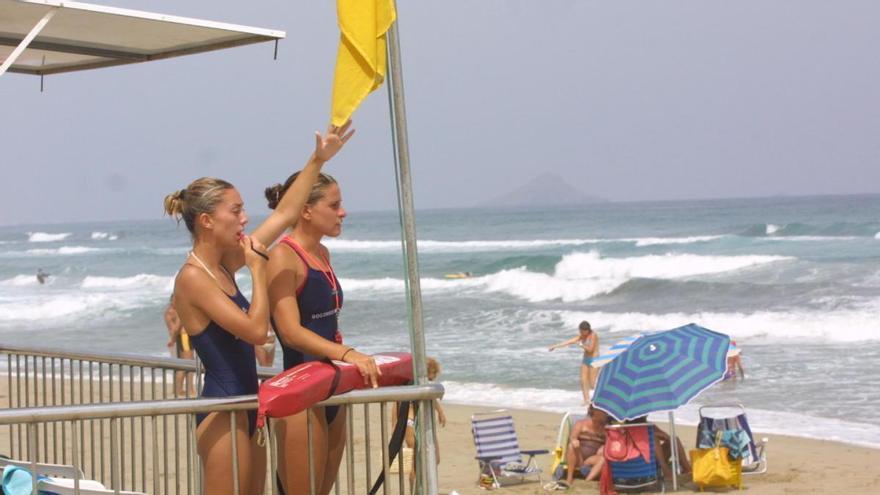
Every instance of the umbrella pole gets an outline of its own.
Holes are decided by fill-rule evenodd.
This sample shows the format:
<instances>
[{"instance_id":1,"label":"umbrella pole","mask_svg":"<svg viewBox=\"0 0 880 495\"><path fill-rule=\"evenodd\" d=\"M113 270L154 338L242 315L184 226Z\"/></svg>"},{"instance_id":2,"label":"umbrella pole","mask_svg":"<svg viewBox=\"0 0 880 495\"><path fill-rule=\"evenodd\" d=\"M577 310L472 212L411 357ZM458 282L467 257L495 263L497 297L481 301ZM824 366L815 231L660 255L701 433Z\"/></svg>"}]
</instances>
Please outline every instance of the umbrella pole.
<instances>
[{"instance_id":1,"label":"umbrella pole","mask_svg":"<svg viewBox=\"0 0 880 495\"><path fill-rule=\"evenodd\" d=\"M675 430L674 415L674 411L669 411L670 433L670 449L672 453L672 471L673 491L677 491L677 476L679 464L677 454L677 439Z\"/></svg>"}]
</instances>

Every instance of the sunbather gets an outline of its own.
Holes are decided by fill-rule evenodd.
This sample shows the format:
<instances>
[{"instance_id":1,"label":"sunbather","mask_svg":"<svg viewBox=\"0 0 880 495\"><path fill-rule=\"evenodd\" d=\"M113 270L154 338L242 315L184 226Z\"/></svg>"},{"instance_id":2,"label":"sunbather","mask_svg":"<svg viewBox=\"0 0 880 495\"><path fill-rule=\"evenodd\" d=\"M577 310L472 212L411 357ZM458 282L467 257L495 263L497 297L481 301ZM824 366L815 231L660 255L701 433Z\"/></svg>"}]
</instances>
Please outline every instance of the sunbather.
<instances>
[{"instance_id":1,"label":"sunbather","mask_svg":"<svg viewBox=\"0 0 880 495\"><path fill-rule=\"evenodd\" d=\"M571 430L569 447L566 454L567 471L566 484L562 487L569 487L573 485L575 472L583 467L589 467L589 471L585 476L586 481L597 480L605 463L603 452L605 440L604 430L606 414L601 415L591 406L588 411L588 417L575 423Z\"/></svg>"}]
</instances>

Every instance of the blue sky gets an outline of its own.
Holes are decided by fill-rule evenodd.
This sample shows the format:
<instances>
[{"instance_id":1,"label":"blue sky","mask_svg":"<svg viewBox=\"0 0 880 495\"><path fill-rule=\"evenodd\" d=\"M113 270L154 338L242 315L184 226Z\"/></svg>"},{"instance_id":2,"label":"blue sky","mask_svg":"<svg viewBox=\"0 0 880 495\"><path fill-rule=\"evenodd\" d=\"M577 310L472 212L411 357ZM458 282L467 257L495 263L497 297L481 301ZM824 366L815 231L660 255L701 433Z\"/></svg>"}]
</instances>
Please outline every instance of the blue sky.
<instances>
[{"instance_id":1,"label":"blue sky","mask_svg":"<svg viewBox=\"0 0 880 495\"><path fill-rule=\"evenodd\" d=\"M880 56L880 2L850 0L607 2L575 0L447 0L440 2L402 0L399 10L417 208L477 205L517 187L544 171L554 171L588 195L625 200L880 192ZM48 77L41 95L38 78L9 73L0 78L0 140L3 193L0 197L0 224L160 218L163 195L202 175L216 175L237 184L252 214L266 212L261 190L299 168L311 150L313 131L326 126L338 34L333 1L119 1L111 5L286 30L277 61L273 61L271 45L258 45L165 61ZM326 169L340 180L348 209L392 209L396 205L385 88L373 94L355 115L357 134L346 150Z\"/></svg>"}]
</instances>

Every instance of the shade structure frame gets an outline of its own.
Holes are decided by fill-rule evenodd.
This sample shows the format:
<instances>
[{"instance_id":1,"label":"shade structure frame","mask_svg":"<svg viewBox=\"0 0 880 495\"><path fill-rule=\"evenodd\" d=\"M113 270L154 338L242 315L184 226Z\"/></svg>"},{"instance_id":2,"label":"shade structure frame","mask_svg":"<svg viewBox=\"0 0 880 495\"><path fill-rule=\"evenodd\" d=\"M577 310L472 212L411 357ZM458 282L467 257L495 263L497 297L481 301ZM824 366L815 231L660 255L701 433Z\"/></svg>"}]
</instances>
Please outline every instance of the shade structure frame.
<instances>
[{"instance_id":1,"label":"shade structure frame","mask_svg":"<svg viewBox=\"0 0 880 495\"><path fill-rule=\"evenodd\" d=\"M9 72L37 75L46 75L152 61L268 41L277 41L287 36L283 31L83 3L51 0L0 0L0 60L13 59L8 68ZM45 15L54 11L54 16L32 40L27 40L27 35ZM12 55L14 51L23 46L23 52Z\"/></svg>"}]
</instances>

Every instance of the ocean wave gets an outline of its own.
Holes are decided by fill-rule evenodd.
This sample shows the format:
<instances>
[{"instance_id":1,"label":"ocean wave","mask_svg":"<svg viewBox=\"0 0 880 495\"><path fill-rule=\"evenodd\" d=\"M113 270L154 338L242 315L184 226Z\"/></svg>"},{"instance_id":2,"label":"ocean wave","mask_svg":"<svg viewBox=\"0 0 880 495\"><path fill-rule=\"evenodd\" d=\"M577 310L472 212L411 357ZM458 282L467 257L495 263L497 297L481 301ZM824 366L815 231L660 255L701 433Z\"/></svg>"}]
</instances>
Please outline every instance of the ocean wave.
<instances>
[{"instance_id":1,"label":"ocean wave","mask_svg":"<svg viewBox=\"0 0 880 495\"><path fill-rule=\"evenodd\" d=\"M627 312L623 313L563 311L558 314L569 328L575 328L580 321L587 320L592 322L599 331L624 334L639 333L673 328L693 322L711 329L728 334L735 339L747 339L774 342L806 339L818 342L852 342L880 340L880 328L876 317L880 304L874 301L855 308L831 312L806 310L742 312L652 313Z\"/></svg>"},{"instance_id":2,"label":"ocean wave","mask_svg":"<svg viewBox=\"0 0 880 495\"><path fill-rule=\"evenodd\" d=\"M63 246L59 248L45 249L31 249L24 251L24 255L39 256L66 255L76 255L99 252L109 250L84 246ZM5 253L8 254L16 254L14 253Z\"/></svg>"},{"instance_id":3,"label":"ocean wave","mask_svg":"<svg viewBox=\"0 0 880 495\"><path fill-rule=\"evenodd\" d=\"M787 224L779 225L770 223L753 225L740 232L739 236L752 237L763 237L776 239L783 238L799 238L803 240L818 240L872 238L877 234L878 222L855 223L851 222L839 222L817 225L794 222Z\"/></svg>"},{"instance_id":4,"label":"ocean wave","mask_svg":"<svg viewBox=\"0 0 880 495\"><path fill-rule=\"evenodd\" d=\"M7 287L18 287L35 286L40 285L35 274L19 274L14 277L0 281L0 286ZM50 278L47 282L51 283L54 279Z\"/></svg>"},{"instance_id":5,"label":"ocean wave","mask_svg":"<svg viewBox=\"0 0 880 495\"><path fill-rule=\"evenodd\" d=\"M91 233L91 240L117 240L118 236L114 234L104 232L96 231Z\"/></svg>"},{"instance_id":6,"label":"ocean wave","mask_svg":"<svg viewBox=\"0 0 880 495\"><path fill-rule=\"evenodd\" d=\"M702 236L682 237L666 237L625 239L625 240L635 242L637 247L641 247L657 245L676 244L687 244L709 242L727 237L724 235L706 235Z\"/></svg>"},{"instance_id":7,"label":"ocean wave","mask_svg":"<svg viewBox=\"0 0 880 495\"><path fill-rule=\"evenodd\" d=\"M655 255L625 258L603 258L595 251L573 253L563 256L551 274L531 271L524 267L502 270L492 274L463 279L450 280L431 278L422 278L421 285L424 290L475 290L508 294L533 302L556 300L567 302L586 300L601 294L606 294L634 278L668 279L727 272L795 258L776 256L705 256L685 254ZM401 279L382 278L378 279L342 279L343 287L349 291L377 291L381 292L402 291L405 285Z\"/></svg>"},{"instance_id":8,"label":"ocean wave","mask_svg":"<svg viewBox=\"0 0 880 495\"><path fill-rule=\"evenodd\" d=\"M0 299L0 327L4 326L56 321L63 318L66 327L77 328L77 322L90 321L97 318L106 319L113 319L132 310L156 305L156 298L144 297L144 294L114 294L103 292L83 292L79 293L69 293L33 295L31 297L7 298Z\"/></svg>"},{"instance_id":9,"label":"ocean wave","mask_svg":"<svg viewBox=\"0 0 880 495\"><path fill-rule=\"evenodd\" d=\"M72 233L56 233L34 232L28 232L28 242L55 242L63 240L72 235Z\"/></svg>"},{"instance_id":10,"label":"ocean wave","mask_svg":"<svg viewBox=\"0 0 880 495\"><path fill-rule=\"evenodd\" d=\"M686 244L708 242L726 237L725 235L703 235L699 236L679 237L612 238L587 238L531 240L479 240L457 241L418 240L418 247L420 252L470 252L539 249L557 247L571 247L611 243L633 243L638 247L671 244ZM350 240L330 239L325 241L328 248L337 251L384 252L398 251L402 248L399 240Z\"/></svg>"},{"instance_id":11,"label":"ocean wave","mask_svg":"<svg viewBox=\"0 0 880 495\"><path fill-rule=\"evenodd\" d=\"M459 404L545 411L563 414L570 411L583 412L582 397L579 391L548 388L530 388L510 387L487 383L474 383L451 381L444 381L444 402ZM750 426L756 433L785 435L837 441L876 448L880 447L880 426L828 418L820 418L803 414L748 408ZM700 403L698 398L695 403L679 408L676 412L676 424L697 425ZM650 421L663 422L669 420L666 412L649 415Z\"/></svg>"},{"instance_id":12,"label":"ocean wave","mask_svg":"<svg viewBox=\"0 0 880 495\"><path fill-rule=\"evenodd\" d=\"M85 277L80 286L86 289L97 289L101 288L116 289L145 288L164 289L170 292L173 288L174 277L148 274L138 274L138 275L127 277L112 277L90 276Z\"/></svg>"}]
</instances>

